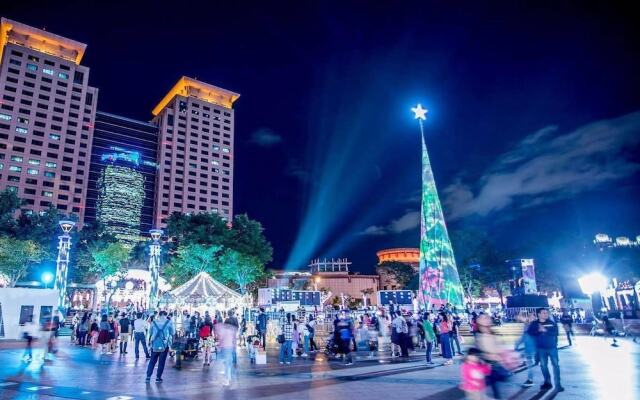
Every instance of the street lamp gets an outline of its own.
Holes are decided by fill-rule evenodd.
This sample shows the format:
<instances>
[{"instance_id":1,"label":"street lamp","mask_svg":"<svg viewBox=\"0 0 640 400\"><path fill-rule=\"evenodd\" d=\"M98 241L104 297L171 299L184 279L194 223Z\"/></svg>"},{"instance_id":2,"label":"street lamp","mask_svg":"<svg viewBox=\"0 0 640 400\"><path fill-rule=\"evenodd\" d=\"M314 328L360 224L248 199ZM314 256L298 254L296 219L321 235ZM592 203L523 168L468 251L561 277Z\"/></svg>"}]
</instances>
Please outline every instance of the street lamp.
<instances>
[{"instance_id":1,"label":"street lamp","mask_svg":"<svg viewBox=\"0 0 640 400\"><path fill-rule=\"evenodd\" d=\"M592 311L599 307L594 307L594 298L593 294L602 292L606 289L608 282L607 278L596 272L594 272L587 275L583 276L578 279L578 283L583 293L588 295L590 298L592 307Z\"/></svg>"},{"instance_id":2,"label":"street lamp","mask_svg":"<svg viewBox=\"0 0 640 400\"><path fill-rule=\"evenodd\" d=\"M47 289L48 284L52 282L54 278L53 274L52 273L47 271L48 272L44 272L41 277L42 282L44 283L45 289Z\"/></svg>"},{"instance_id":3,"label":"street lamp","mask_svg":"<svg viewBox=\"0 0 640 400\"><path fill-rule=\"evenodd\" d=\"M150 258L149 269L151 277L149 300L149 311L154 311L159 300L159 276L160 260L161 246L160 239L163 233L162 229L151 229L149 232L153 241L150 245Z\"/></svg>"},{"instance_id":4,"label":"street lamp","mask_svg":"<svg viewBox=\"0 0 640 400\"><path fill-rule=\"evenodd\" d=\"M54 289L58 289L58 308L64 316L64 312L67 286L67 281L69 258L71 243L70 231L75 227L75 222L70 220L59 220L59 225L63 232L63 234L57 238L59 238L57 263L56 275Z\"/></svg>"}]
</instances>

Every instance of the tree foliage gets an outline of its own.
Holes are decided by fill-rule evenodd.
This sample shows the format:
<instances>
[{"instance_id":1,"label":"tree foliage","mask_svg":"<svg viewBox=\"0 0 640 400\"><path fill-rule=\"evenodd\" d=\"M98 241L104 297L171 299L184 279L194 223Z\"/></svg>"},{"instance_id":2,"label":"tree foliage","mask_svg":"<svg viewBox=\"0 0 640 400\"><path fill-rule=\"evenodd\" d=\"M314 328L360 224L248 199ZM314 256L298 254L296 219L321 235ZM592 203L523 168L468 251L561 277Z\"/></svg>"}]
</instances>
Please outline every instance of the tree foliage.
<instances>
[{"instance_id":1,"label":"tree foliage","mask_svg":"<svg viewBox=\"0 0 640 400\"><path fill-rule=\"evenodd\" d=\"M258 281L265 273L264 269L257 257L244 254L232 249L227 249L222 255L219 263L221 275L227 283L231 282L238 286L242 294L245 294L249 285L254 282Z\"/></svg>"},{"instance_id":2,"label":"tree foliage","mask_svg":"<svg viewBox=\"0 0 640 400\"><path fill-rule=\"evenodd\" d=\"M126 276L128 269L127 263L129 260L130 249L125 246L122 243L117 242L110 243L101 249L93 248L92 256L94 261L90 271L102 280L107 294L106 304L108 313L112 297L123 280Z\"/></svg>"},{"instance_id":3,"label":"tree foliage","mask_svg":"<svg viewBox=\"0 0 640 400\"><path fill-rule=\"evenodd\" d=\"M273 248L264 235L264 229L260 223L251 219L245 214L236 215L230 225L217 214L213 213L201 213L188 215L175 213L168 218L166 233L171 238L170 243L174 251L182 245L194 244L222 246L226 249L233 249L245 255L256 257L262 265L268 264L272 259Z\"/></svg>"},{"instance_id":4,"label":"tree foliage","mask_svg":"<svg viewBox=\"0 0 640 400\"><path fill-rule=\"evenodd\" d=\"M31 240L23 240L4 236L0 238L0 274L5 276L10 287L14 287L19 280L28 274L33 265L42 261L45 253L39 244Z\"/></svg>"},{"instance_id":5,"label":"tree foliage","mask_svg":"<svg viewBox=\"0 0 640 400\"><path fill-rule=\"evenodd\" d=\"M222 246L218 245L206 245L194 243L192 244L184 244L180 246L171 262L164 269L164 275L169 278L173 285L181 285L199 273L204 271L215 277L220 275L219 259L222 254Z\"/></svg>"},{"instance_id":6,"label":"tree foliage","mask_svg":"<svg viewBox=\"0 0 640 400\"><path fill-rule=\"evenodd\" d=\"M376 269L379 274L387 274L393 277L393 278L397 283L399 288L406 288L409 283L413 280L417 280L418 273L410 264L394 261L386 261L377 265ZM389 283L388 281L383 283Z\"/></svg>"}]
</instances>

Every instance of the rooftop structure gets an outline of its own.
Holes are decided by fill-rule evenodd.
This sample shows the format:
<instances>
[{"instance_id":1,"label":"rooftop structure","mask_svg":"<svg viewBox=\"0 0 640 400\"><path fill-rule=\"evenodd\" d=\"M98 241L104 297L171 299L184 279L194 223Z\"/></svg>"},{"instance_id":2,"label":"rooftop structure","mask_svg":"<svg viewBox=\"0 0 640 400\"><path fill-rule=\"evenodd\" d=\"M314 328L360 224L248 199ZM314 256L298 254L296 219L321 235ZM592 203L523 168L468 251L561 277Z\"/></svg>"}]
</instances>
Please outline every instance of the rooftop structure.
<instances>
[{"instance_id":1,"label":"rooftop structure","mask_svg":"<svg viewBox=\"0 0 640 400\"><path fill-rule=\"evenodd\" d=\"M184 76L183 76L163 98L153 110L152 113L155 117L167 106L176 95L187 97L192 97L230 109L235 101L240 97L240 94Z\"/></svg>"},{"instance_id":2,"label":"rooftop structure","mask_svg":"<svg viewBox=\"0 0 640 400\"><path fill-rule=\"evenodd\" d=\"M61 58L79 64L85 52L87 45L70 39L5 18L2 18L0 22L0 60L6 44L11 43L37 51L46 54Z\"/></svg>"}]
</instances>

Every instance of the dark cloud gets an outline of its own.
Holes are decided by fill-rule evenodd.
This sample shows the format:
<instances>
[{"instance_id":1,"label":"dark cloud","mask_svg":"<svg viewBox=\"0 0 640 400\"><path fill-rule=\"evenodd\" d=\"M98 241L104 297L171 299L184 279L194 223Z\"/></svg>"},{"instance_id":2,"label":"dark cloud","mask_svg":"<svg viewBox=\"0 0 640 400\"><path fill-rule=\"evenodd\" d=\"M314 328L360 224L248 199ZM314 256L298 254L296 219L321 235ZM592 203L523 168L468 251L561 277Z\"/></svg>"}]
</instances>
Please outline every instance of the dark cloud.
<instances>
[{"instance_id":1,"label":"dark cloud","mask_svg":"<svg viewBox=\"0 0 640 400\"><path fill-rule=\"evenodd\" d=\"M278 134L267 128L261 128L251 134L250 143L260 146L265 147L271 147L276 145L282 142L283 138Z\"/></svg>"},{"instance_id":2,"label":"dark cloud","mask_svg":"<svg viewBox=\"0 0 640 400\"><path fill-rule=\"evenodd\" d=\"M417 228L420 224L420 212L413 210L407 210L403 215L391 221L385 226L371 225L358 234L360 235L377 236L392 234L399 234L412 229Z\"/></svg>"},{"instance_id":3,"label":"dark cloud","mask_svg":"<svg viewBox=\"0 0 640 400\"><path fill-rule=\"evenodd\" d=\"M562 134L556 126L548 126L526 137L513 148L498 158L494 165L483 174L477 184L465 182L461 177L444 189L445 203L450 219L455 219L473 215L484 216L509 206L528 208L557 201L593 189L610 182L628 177L637 172L640 166L631 156L640 139L640 112L635 112L614 119L602 120L585 125L571 132Z\"/></svg>"}]
</instances>

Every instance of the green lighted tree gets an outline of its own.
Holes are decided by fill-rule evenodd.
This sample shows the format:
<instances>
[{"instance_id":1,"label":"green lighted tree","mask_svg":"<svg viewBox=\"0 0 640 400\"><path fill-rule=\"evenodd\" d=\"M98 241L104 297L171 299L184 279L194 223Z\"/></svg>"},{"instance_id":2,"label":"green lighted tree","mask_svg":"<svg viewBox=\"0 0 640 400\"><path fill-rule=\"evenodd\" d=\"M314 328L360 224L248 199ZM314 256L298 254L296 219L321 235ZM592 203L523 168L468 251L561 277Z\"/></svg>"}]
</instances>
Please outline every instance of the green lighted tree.
<instances>
[{"instance_id":1,"label":"green lighted tree","mask_svg":"<svg viewBox=\"0 0 640 400\"><path fill-rule=\"evenodd\" d=\"M130 250L120 242L107 244L103 249L94 249L92 255L94 262L91 267L91 272L102 280L105 290L107 312L109 312L112 297L126 276L128 269L127 263L129 259Z\"/></svg>"},{"instance_id":2,"label":"green lighted tree","mask_svg":"<svg viewBox=\"0 0 640 400\"><path fill-rule=\"evenodd\" d=\"M40 245L33 241L29 240L22 240L4 236L0 238L0 274L5 276L10 287L14 287L18 280L27 275L34 264L41 262L45 254Z\"/></svg>"},{"instance_id":3,"label":"green lighted tree","mask_svg":"<svg viewBox=\"0 0 640 400\"><path fill-rule=\"evenodd\" d=\"M169 265L164 268L163 275L170 278L173 285L181 285L199 273L204 271L215 277L220 275L219 263L219 259L222 253L222 246L216 245L186 244L179 247L175 256Z\"/></svg>"},{"instance_id":4,"label":"green lighted tree","mask_svg":"<svg viewBox=\"0 0 640 400\"><path fill-rule=\"evenodd\" d=\"M220 262L221 276L228 282L232 282L236 284L240 290L242 294L245 294L249 285L256 282L261 279L265 272L263 266L260 262L257 257L247 255L231 249L227 249L220 258Z\"/></svg>"}]
</instances>

